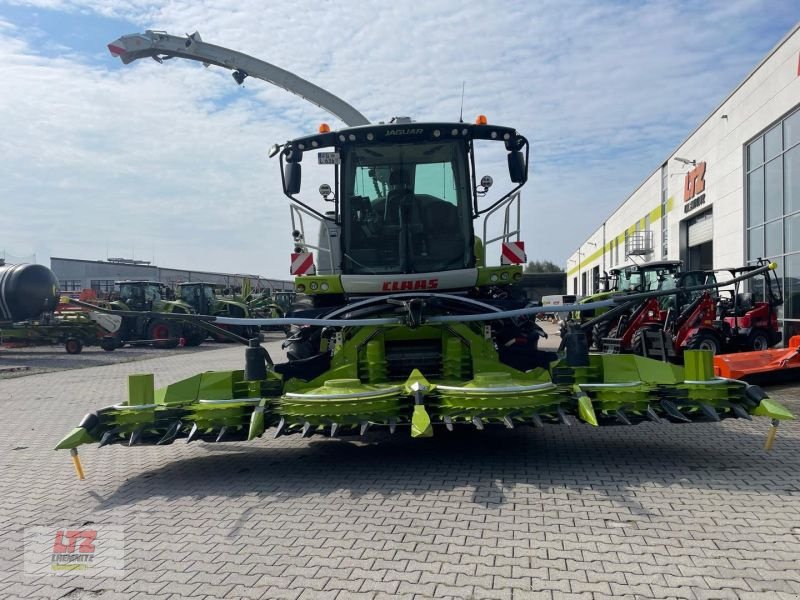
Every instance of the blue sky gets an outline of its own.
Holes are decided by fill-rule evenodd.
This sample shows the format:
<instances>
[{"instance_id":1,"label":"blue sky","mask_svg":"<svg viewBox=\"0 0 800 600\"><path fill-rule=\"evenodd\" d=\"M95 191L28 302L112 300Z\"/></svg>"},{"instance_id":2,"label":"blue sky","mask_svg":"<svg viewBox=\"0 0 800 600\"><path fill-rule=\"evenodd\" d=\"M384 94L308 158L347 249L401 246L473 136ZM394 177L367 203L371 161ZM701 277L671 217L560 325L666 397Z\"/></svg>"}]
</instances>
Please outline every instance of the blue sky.
<instances>
[{"instance_id":1,"label":"blue sky","mask_svg":"<svg viewBox=\"0 0 800 600\"><path fill-rule=\"evenodd\" d=\"M299 74L343 97L373 120L408 114L419 120L448 120L457 118L462 81L466 81L465 118L487 113L490 121L516 127L532 141L532 178L524 191L524 237L529 256L563 263L572 251L744 77L797 21L796 3L737 0L722 2L454 2L316 2L272 3L242 0L233 7L204 1L159 3L134 0L44 0L0 2L0 154L5 174L0 180L0 249L17 256L34 254L45 264L50 255L96 259L131 254L170 266L286 276L291 245L288 210L280 192L277 164L265 156L270 144L314 131L320 121L341 125L318 109L281 90L256 81L237 88L227 72L179 60L160 65L150 60L124 66L107 52L106 45L123 34L159 28L178 35L199 30L205 40L255 55ZM502 182L502 155L478 158L478 166Z\"/></svg>"}]
</instances>

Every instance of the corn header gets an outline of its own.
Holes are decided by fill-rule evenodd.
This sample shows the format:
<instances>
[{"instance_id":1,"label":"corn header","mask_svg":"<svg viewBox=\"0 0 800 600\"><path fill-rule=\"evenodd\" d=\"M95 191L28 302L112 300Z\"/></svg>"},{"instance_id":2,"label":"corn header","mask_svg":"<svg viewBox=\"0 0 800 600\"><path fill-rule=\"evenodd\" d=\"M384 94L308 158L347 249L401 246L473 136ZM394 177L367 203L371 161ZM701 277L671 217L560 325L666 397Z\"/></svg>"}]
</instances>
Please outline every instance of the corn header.
<instances>
[{"instance_id":1,"label":"corn header","mask_svg":"<svg viewBox=\"0 0 800 600\"><path fill-rule=\"evenodd\" d=\"M200 440L215 442L252 440L263 435L344 436L379 430L422 438L457 428L570 426L582 422L591 426L707 422L762 416L777 421L794 417L757 387L739 381L714 377L711 352L686 351L684 367L635 355L589 354L586 336L578 330L566 334L562 353L543 351L537 345L544 332L535 322L535 314L554 307L531 308L513 298L525 259L520 233L520 190L528 179L529 143L516 129L494 125L481 115L475 123L453 122L418 123L404 118L381 124L358 123L334 131L324 123L317 133L274 146L270 155L279 156L284 193L290 201L293 245L290 259L299 296L286 317L265 319L210 318L226 326L294 326L285 346L289 360L276 364L256 339L250 339L242 369L202 373L154 391L152 375L130 375L128 398L91 413L57 445L68 450L85 443L138 445ZM112 45L125 62L144 56L181 56L245 72L236 52L225 61L222 48L203 43L197 37L179 38L149 32L146 36L127 36ZM485 197L497 187L490 176L479 177L476 167L477 148L502 152L507 189L490 202ZM302 195L302 165L327 171L327 182L319 188L322 200ZM613 306L613 298L599 302L558 307L565 312ZM489 265L490 249L502 258L499 265ZM125 54L135 44L135 55Z\"/></svg>"}]
</instances>

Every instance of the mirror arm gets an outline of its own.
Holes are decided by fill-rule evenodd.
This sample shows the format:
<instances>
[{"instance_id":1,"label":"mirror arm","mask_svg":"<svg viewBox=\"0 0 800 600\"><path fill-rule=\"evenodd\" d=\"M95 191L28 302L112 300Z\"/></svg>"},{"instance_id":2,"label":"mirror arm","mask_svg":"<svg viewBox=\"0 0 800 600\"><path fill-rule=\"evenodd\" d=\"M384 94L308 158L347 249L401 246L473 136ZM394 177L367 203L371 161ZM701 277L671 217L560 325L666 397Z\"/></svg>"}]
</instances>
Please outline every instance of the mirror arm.
<instances>
[{"instance_id":1,"label":"mirror arm","mask_svg":"<svg viewBox=\"0 0 800 600\"><path fill-rule=\"evenodd\" d=\"M286 184L284 170L284 153L280 153L280 168L282 183L282 188L284 191L284 195L294 202L311 212L322 219L335 222L335 220L323 214L301 201L293 195L286 193Z\"/></svg>"},{"instance_id":2,"label":"mirror arm","mask_svg":"<svg viewBox=\"0 0 800 600\"><path fill-rule=\"evenodd\" d=\"M475 218L491 210L506 200L520 189L527 183L528 175L529 153L530 146L526 138L519 136L525 148L525 172L526 174L525 181L516 185L513 189L508 192L502 197L489 206L481 210L477 210L476 211ZM477 196L476 198L476 209L477 209Z\"/></svg>"},{"instance_id":3,"label":"mirror arm","mask_svg":"<svg viewBox=\"0 0 800 600\"><path fill-rule=\"evenodd\" d=\"M478 204L478 196L476 192L475 160L474 153L474 141L469 139L468 144L467 151L470 158L470 166L471 170L470 174L471 182L471 187L473 202L473 208L474 214L472 218L476 218L480 215Z\"/></svg>"}]
</instances>

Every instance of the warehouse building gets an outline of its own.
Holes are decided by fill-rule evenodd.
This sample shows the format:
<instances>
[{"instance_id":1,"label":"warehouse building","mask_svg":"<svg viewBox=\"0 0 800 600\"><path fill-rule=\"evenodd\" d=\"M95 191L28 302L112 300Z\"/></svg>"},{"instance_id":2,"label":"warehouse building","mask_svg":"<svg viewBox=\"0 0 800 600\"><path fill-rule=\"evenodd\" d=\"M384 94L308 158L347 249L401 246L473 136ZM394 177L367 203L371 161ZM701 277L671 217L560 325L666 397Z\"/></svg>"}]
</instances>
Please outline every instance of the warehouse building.
<instances>
[{"instance_id":1,"label":"warehouse building","mask_svg":"<svg viewBox=\"0 0 800 600\"><path fill-rule=\"evenodd\" d=\"M256 275L210 272L160 267L145 261L125 259L112 259L95 261L55 257L50 258L50 267L58 279L61 291L72 292L90 288L102 295L113 291L115 281L126 280L139 280L158 281L171 286L185 282L207 282L234 290L241 289L245 279L249 279L253 290L288 291L295 290L293 281L266 278Z\"/></svg>"},{"instance_id":2,"label":"warehouse building","mask_svg":"<svg viewBox=\"0 0 800 600\"><path fill-rule=\"evenodd\" d=\"M686 269L726 268L753 262L760 257L777 261L785 299L781 313L785 338L800 331L800 24L790 31L746 78L579 247L567 262L568 290L581 296L599 291L603 273L623 265L665 259L681 259Z\"/></svg>"}]
</instances>

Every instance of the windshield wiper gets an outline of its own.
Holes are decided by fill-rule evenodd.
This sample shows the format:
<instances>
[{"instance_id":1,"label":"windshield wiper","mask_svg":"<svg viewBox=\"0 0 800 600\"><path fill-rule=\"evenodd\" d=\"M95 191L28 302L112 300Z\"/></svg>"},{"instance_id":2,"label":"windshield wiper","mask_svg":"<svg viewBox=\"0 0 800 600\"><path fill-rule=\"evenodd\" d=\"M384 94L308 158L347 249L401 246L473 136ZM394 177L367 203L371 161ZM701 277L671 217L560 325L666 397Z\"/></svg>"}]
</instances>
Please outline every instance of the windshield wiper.
<instances>
[{"instance_id":1,"label":"windshield wiper","mask_svg":"<svg viewBox=\"0 0 800 600\"><path fill-rule=\"evenodd\" d=\"M356 265L362 268L367 270L373 274L381 274L376 271L370 267L367 266L354 259L353 257L346 253L344 253L344 257L352 262Z\"/></svg>"}]
</instances>

